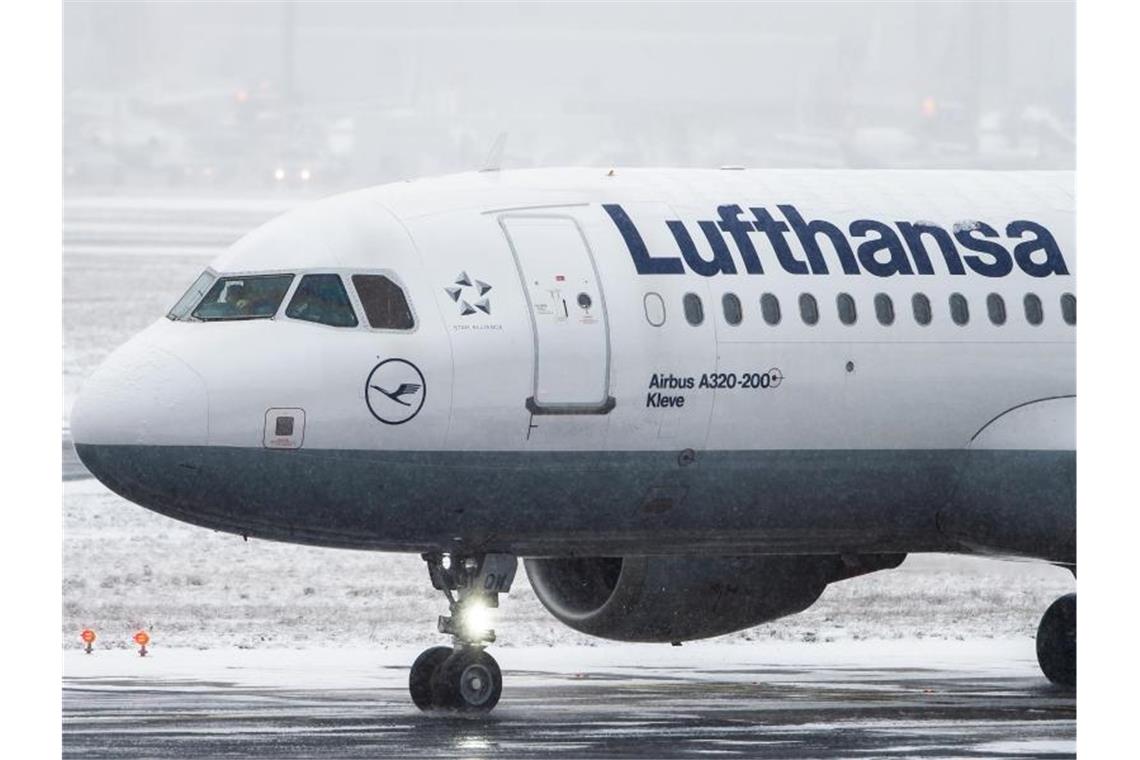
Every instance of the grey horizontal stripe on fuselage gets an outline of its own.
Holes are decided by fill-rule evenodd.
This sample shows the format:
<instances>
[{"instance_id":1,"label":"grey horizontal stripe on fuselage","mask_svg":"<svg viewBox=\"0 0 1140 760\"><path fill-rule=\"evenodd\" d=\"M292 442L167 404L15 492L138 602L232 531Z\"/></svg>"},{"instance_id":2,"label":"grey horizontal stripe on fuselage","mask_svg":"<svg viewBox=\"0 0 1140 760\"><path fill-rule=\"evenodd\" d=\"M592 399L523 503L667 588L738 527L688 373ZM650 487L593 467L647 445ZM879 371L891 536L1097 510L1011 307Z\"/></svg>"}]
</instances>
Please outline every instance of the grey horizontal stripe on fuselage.
<instances>
[{"instance_id":1,"label":"grey horizontal stripe on fuselage","mask_svg":"<svg viewBox=\"0 0 1140 760\"><path fill-rule=\"evenodd\" d=\"M79 455L97 477L124 497L162 513L211 528L268 539L338 547L401 551L453 550L459 547L504 550L527 556L566 553L682 553L715 547L761 553L937 551L973 546L1064 562L1075 549L1075 451L839 450L697 451L691 463L674 451L592 451L588 452L291 450L227 447L78 445Z\"/></svg>"}]
</instances>

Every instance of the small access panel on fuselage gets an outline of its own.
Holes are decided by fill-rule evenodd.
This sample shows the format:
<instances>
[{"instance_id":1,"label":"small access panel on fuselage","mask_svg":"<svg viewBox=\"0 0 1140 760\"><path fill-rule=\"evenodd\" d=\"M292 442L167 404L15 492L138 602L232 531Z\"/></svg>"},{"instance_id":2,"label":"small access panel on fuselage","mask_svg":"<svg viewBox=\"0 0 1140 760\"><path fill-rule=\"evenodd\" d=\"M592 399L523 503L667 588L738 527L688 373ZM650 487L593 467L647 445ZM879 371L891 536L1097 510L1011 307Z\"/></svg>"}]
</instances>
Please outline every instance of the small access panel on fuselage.
<instances>
[{"instance_id":1,"label":"small access panel on fuselage","mask_svg":"<svg viewBox=\"0 0 1140 760\"><path fill-rule=\"evenodd\" d=\"M511 215L500 218L514 257L527 299L534 335L535 358L533 396L525 402L534 414L603 414L613 408L613 400L609 395L609 340L607 316L602 289L587 241L575 220L569 217L548 215Z\"/></svg>"}]
</instances>

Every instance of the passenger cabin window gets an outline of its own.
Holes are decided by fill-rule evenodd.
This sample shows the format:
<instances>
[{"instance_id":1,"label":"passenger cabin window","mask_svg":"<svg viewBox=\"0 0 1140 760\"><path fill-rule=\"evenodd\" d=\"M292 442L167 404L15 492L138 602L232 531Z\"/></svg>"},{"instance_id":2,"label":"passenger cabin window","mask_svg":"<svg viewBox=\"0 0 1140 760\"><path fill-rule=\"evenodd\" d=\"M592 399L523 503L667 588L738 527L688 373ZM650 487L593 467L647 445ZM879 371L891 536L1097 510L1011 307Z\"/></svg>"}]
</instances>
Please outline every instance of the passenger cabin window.
<instances>
[{"instance_id":1,"label":"passenger cabin window","mask_svg":"<svg viewBox=\"0 0 1140 760\"><path fill-rule=\"evenodd\" d=\"M272 318L276 313L294 277L292 274L264 275L218 278L192 314L194 318L205 321L260 319Z\"/></svg>"},{"instance_id":2,"label":"passenger cabin window","mask_svg":"<svg viewBox=\"0 0 1140 760\"><path fill-rule=\"evenodd\" d=\"M847 325L851 325L855 323L857 317L855 301L852 296L846 293L840 293L837 297L837 306L839 318L842 324Z\"/></svg>"},{"instance_id":3,"label":"passenger cabin window","mask_svg":"<svg viewBox=\"0 0 1140 760\"><path fill-rule=\"evenodd\" d=\"M807 325L814 325L818 323L819 319L819 315L818 304L814 296L808 293L802 293L799 297L799 304L802 320Z\"/></svg>"},{"instance_id":4,"label":"passenger cabin window","mask_svg":"<svg viewBox=\"0 0 1140 760\"><path fill-rule=\"evenodd\" d=\"M893 324L895 318L895 314L892 300L888 294L880 293L875 296L874 302L876 317L880 324L887 326Z\"/></svg>"},{"instance_id":5,"label":"passenger cabin window","mask_svg":"<svg viewBox=\"0 0 1140 760\"><path fill-rule=\"evenodd\" d=\"M688 293L683 298L683 308L686 319L690 325L696 326L701 324L704 318L703 305L699 296L693 293Z\"/></svg>"},{"instance_id":6,"label":"passenger cabin window","mask_svg":"<svg viewBox=\"0 0 1140 760\"><path fill-rule=\"evenodd\" d=\"M1043 309L1041 300L1037 295L1030 293L1025 296L1024 301L1024 308L1027 321L1032 325L1040 325L1043 320Z\"/></svg>"},{"instance_id":7,"label":"passenger cabin window","mask_svg":"<svg viewBox=\"0 0 1140 760\"><path fill-rule=\"evenodd\" d=\"M209 289L216 279L216 275L209 270L201 274L168 313L167 318L174 320L184 320L190 312L198 303Z\"/></svg>"},{"instance_id":8,"label":"passenger cabin window","mask_svg":"<svg viewBox=\"0 0 1140 760\"><path fill-rule=\"evenodd\" d=\"M954 323L960 326L966 325L969 320L969 314L968 303L965 297L959 293L953 293L950 297L949 301L951 316Z\"/></svg>"},{"instance_id":9,"label":"passenger cabin window","mask_svg":"<svg viewBox=\"0 0 1140 760\"><path fill-rule=\"evenodd\" d=\"M356 327L358 321L340 277L335 274L313 274L303 276L286 310L286 316L293 319L313 322L338 327Z\"/></svg>"},{"instance_id":10,"label":"passenger cabin window","mask_svg":"<svg viewBox=\"0 0 1140 760\"><path fill-rule=\"evenodd\" d=\"M1060 298L1063 319L1067 325L1076 325L1076 299L1074 295L1070 293L1065 293Z\"/></svg>"},{"instance_id":11,"label":"passenger cabin window","mask_svg":"<svg viewBox=\"0 0 1140 760\"><path fill-rule=\"evenodd\" d=\"M414 321L409 304L401 287L384 275L364 275L358 274L352 276L352 281L371 327L379 329L408 330L414 328Z\"/></svg>"},{"instance_id":12,"label":"passenger cabin window","mask_svg":"<svg viewBox=\"0 0 1140 760\"><path fill-rule=\"evenodd\" d=\"M990 293L987 298L987 311L991 322L995 325L1003 325L1007 318L1005 305L1002 296L996 293Z\"/></svg>"},{"instance_id":13,"label":"passenger cabin window","mask_svg":"<svg viewBox=\"0 0 1140 760\"><path fill-rule=\"evenodd\" d=\"M722 298L722 305L725 321L730 325L735 326L740 324L742 320L742 306L739 298L735 294L727 293Z\"/></svg>"},{"instance_id":14,"label":"passenger cabin window","mask_svg":"<svg viewBox=\"0 0 1140 760\"><path fill-rule=\"evenodd\" d=\"M647 320L652 326L659 327L664 324L666 317L665 306L663 298L657 292L651 292L644 295L643 304Z\"/></svg>"},{"instance_id":15,"label":"passenger cabin window","mask_svg":"<svg viewBox=\"0 0 1140 760\"><path fill-rule=\"evenodd\" d=\"M932 320L932 310L929 298L924 293L916 293L912 298L912 307L915 320L917 324L924 326L929 325Z\"/></svg>"},{"instance_id":16,"label":"passenger cabin window","mask_svg":"<svg viewBox=\"0 0 1140 760\"><path fill-rule=\"evenodd\" d=\"M780 322L781 316L780 304L778 299L773 293L764 293L761 297L760 302L762 315L765 322L769 325L776 325Z\"/></svg>"}]
</instances>

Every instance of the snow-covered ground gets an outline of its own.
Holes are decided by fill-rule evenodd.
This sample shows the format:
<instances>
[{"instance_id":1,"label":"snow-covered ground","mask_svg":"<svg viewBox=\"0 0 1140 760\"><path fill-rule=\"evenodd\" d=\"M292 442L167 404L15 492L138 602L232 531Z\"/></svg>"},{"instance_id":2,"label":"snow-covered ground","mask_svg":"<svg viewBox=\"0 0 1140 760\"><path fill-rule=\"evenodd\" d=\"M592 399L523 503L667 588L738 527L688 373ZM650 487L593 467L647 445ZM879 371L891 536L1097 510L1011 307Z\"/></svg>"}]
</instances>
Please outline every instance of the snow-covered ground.
<instances>
[{"instance_id":1,"label":"snow-covered ground","mask_svg":"<svg viewBox=\"0 0 1140 760\"><path fill-rule=\"evenodd\" d=\"M309 647L293 649L155 649L145 658L126 650L64 653L63 756L79 758L177 757L340 758L536 757L553 758L791 757L1066 758L1075 757L1075 694L1048 686L1036 671L1032 642L1019 640L853 641L814 643L767 641L748 646L702 641L679 649L657 645L614 645L592 648L564 645L493 648L505 675L503 698L490 716L418 713L407 693L407 669L420 647Z\"/></svg>"},{"instance_id":2,"label":"snow-covered ground","mask_svg":"<svg viewBox=\"0 0 1140 760\"><path fill-rule=\"evenodd\" d=\"M64 487L63 646L78 647L82 628L96 629L100 647L129 647L131 634L141 626L150 630L156 647L398 647L434 641L435 616L445 611L442 596L432 590L419 557L329 550L240 539L179 523L123 501L92 480L71 480ZM293 203L287 199L229 201L72 199L65 206L64 313L64 440L67 436L67 415L81 381L113 348L166 312L221 246ZM913 639L1029 640L1045 607L1075 585L1068 571L1039 565L942 556L915 556L898 569L831 585L817 604L803 614L722 638L729 642L772 641L828 642ZM545 613L521 575L514 592L501 604L498 626L501 647L558 644L597 646L603 642L573 633Z\"/></svg>"}]
</instances>

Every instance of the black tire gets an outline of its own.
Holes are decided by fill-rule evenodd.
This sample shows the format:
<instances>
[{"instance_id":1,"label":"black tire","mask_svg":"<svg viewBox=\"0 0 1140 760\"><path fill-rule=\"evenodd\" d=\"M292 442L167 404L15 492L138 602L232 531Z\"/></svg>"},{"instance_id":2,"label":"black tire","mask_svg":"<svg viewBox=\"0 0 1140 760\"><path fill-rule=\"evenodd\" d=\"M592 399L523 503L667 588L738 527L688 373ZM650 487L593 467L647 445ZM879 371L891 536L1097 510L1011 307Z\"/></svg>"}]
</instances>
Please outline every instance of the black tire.
<instances>
[{"instance_id":1,"label":"black tire","mask_svg":"<svg viewBox=\"0 0 1140 760\"><path fill-rule=\"evenodd\" d=\"M432 690L432 680L439 668L453 653L453 648L444 646L440 646L427 649L419 655L412 665L409 676L409 690L412 700L420 710L427 711L436 706L433 701Z\"/></svg>"},{"instance_id":2,"label":"black tire","mask_svg":"<svg viewBox=\"0 0 1140 760\"><path fill-rule=\"evenodd\" d=\"M502 684L501 670L493 657L481 649L465 648L456 651L438 669L432 681L432 701L438 707L467 712L488 712L495 707L501 696Z\"/></svg>"},{"instance_id":3,"label":"black tire","mask_svg":"<svg viewBox=\"0 0 1140 760\"><path fill-rule=\"evenodd\" d=\"M1036 648L1038 661L1044 675L1055 684L1071 688L1076 687L1076 640L1077 622L1076 593L1071 593L1058 598L1046 611L1039 625L1036 640Z\"/></svg>"}]
</instances>

